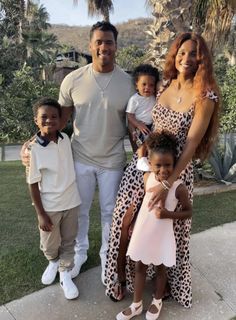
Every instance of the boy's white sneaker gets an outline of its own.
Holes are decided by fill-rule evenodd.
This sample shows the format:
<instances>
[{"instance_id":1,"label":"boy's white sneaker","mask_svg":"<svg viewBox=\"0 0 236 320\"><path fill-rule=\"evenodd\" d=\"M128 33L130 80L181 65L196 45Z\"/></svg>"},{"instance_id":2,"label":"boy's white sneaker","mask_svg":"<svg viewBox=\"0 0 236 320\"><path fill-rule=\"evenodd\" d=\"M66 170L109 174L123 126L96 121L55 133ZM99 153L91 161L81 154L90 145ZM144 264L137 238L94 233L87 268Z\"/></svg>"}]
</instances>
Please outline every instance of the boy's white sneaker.
<instances>
[{"instance_id":1,"label":"boy's white sneaker","mask_svg":"<svg viewBox=\"0 0 236 320\"><path fill-rule=\"evenodd\" d=\"M75 254L74 259L74 266L71 272L71 275L72 279L76 277L77 277L80 272L80 270L82 266L86 261L87 259L87 255L83 255Z\"/></svg>"},{"instance_id":2,"label":"boy's white sneaker","mask_svg":"<svg viewBox=\"0 0 236 320\"><path fill-rule=\"evenodd\" d=\"M42 276L41 279L42 284L47 285L49 285L53 283L56 277L59 265L59 260L55 261L49 261L49 263Z\"/></svg>"},{"instance_id":3,"label":"boy's white sneaker","mask_svg":"<svg viewBox=\"0 0 236 320\"><path fill-rule=\"evenodd\" d=\"M77 298L79 294L79 292L76 286L72 280L71 275L71 271L66 271L68 270L61 272L60 273L60 284L64 292L65 298L70 300L73 299Z\"/></svg>"}]
</instances>

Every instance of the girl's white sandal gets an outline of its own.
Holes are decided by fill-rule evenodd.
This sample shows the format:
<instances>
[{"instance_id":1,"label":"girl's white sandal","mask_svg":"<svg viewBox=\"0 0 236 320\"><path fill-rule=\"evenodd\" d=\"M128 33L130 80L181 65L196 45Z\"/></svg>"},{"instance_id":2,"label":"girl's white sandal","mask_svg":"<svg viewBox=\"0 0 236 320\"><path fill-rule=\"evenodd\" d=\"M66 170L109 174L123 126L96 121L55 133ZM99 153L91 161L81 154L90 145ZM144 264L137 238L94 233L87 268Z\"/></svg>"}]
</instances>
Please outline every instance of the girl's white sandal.
<instances>
[{"instance_id":1,"label":"girl's white sandal","mask_svg":"<svg viewBox=\"0 0 236 320\"><path fill-rule=\"evenodd\" d=\"M117 320L128 320L134 317L135 316L136 316L141 314L143 310L143 306L142 301L136 303L134 302L128 307L131 311L131 314L129 315L125 315L122 310L119 314L117 314L116 319Z\"/></svg>"},{"instance_id":2,"label":"girl's white sandal","mask_svg":"<svg viewBox=\"0 0 236 320\"><path fill-rule=\"evenodd\" d=\"M155 307L156 307L158 311L156 313L152 313L149 311L146 312L146 320L154 320L158 319L162 306L162 299L157 299L153 298L151 305L155 305Z\"/></svg>"}]
</instances>

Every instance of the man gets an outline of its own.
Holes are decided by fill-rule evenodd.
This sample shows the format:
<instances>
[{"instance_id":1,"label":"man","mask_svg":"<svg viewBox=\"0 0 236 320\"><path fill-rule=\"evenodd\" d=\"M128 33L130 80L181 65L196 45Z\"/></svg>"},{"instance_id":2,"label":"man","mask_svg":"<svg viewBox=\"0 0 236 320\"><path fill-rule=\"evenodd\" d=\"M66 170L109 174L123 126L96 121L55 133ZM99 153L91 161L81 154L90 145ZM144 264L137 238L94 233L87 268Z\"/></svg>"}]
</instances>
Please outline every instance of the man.
<instances>
[{"instance_id":1,"label":"man","mask_svg":"<svg viewBox=\"0 0 236 320\"><path fill-rule=\"evenodd\" d=\"M92 56L92 63L70 73L63 81L60 89L59 102L62 106L62 128L66 125L69 118L74 112L74 121L73 125L74 131L72 138L72 147L76 171L77 183L82 203L80 207L79 225L75 249L75 266L72 272L72 277L77 276L83 263L87 260L87 251L89 247L88 235L89 223L89 213L95 190L96 184L98 185L101 214L102 236L102 242L100 253L102 272L101 279L104 284L104 273L108 243L109 231L118 187L122 176L125 163L124 138L126 131L125 111L127 103L134 90L131 77L115 64L115 55L117 48L117 29L111 24L105 21L94 24L91 29L89 49Z\"/></svg>"}]
</instances>

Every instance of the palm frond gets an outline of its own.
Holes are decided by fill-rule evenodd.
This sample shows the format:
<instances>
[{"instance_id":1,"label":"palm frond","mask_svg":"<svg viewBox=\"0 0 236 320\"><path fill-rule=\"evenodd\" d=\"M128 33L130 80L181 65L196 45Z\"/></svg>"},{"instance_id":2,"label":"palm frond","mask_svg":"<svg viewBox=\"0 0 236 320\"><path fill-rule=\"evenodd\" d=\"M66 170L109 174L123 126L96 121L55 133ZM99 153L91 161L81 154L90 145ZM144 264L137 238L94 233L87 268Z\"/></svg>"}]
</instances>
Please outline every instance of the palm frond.
<instances>
[{"instance_id":1,"label":"palm frond","mask_svg":"<svg viewBox=\"0 0 236 320\"><path fill-rule=\"evenodd\" d=\"M232 20L234 15L234 8L230 5L229 1L219 0L212 0L212 5L208 9L206 16L205 22L205 26L203 34L207 40L211 48L217 44L225 43L229 36L232 24Z\"/></svg>"}]
</instances>

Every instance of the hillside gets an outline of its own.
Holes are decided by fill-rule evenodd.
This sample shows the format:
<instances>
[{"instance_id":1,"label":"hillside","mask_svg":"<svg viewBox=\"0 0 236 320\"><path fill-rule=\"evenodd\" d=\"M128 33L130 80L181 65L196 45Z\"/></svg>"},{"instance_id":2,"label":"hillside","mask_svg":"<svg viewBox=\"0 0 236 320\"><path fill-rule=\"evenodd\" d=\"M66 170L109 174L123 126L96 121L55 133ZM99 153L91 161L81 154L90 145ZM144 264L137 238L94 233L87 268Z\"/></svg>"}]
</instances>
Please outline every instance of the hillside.
<instances>
[{"instance_id":1,"label":"hillside","mask_svg":"<svg viewBox=\"0 0 236 320\"><path fill-rule=\"evenodd\" d=\"M147 26L152 22L153 19L141 18L139 19L129 20L129 21L116 25L119 32L118 43L118 48L122 48L131 45L136 45L141 48L146 48L149 42L148 35L144 32L147 30ZM89 34L90 26L78 26L56 25L52 25L50 32L54 33L58 38L59 44L65 44L72 47L79 51L86 53L88 52Z\"/></svg>"}]
</instances>

